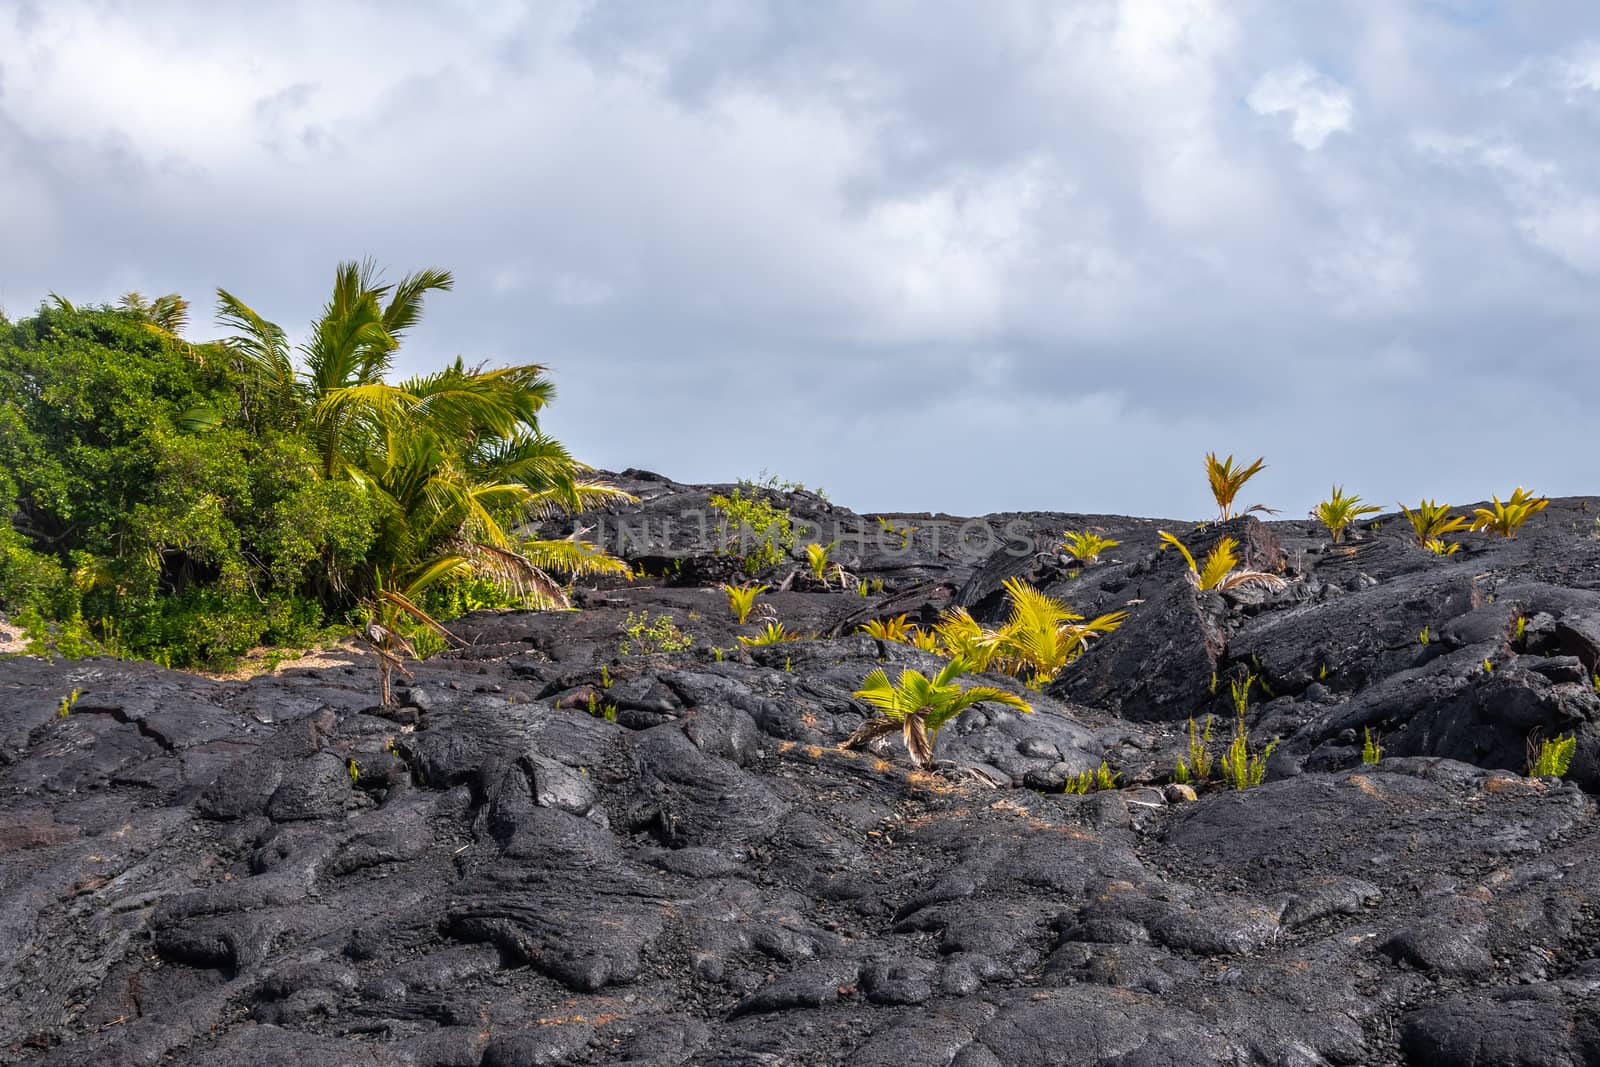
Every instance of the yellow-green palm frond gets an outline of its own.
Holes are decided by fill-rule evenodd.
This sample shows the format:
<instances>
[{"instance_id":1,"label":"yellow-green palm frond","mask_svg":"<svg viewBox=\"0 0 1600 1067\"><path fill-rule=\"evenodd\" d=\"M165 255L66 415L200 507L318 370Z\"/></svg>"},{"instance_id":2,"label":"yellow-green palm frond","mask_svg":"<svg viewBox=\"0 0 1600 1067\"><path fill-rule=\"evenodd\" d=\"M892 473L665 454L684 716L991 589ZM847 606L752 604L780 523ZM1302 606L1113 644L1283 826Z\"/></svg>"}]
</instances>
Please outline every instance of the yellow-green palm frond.
<instances>
[{"instance_id":1,"label":"yellow-green palm frond","mask_svg":"<svg viewBox=\"0 0 1600 1067\"><path fill-rule=\"evenodd\" d=\"M945 610L934 629L946 655L966 661L972 670L980 673L989 670L995 651L996 642L994 634L980 625L965 608L958 607Z\"/></svg>"},{"instance_id":2,"label":"yellow-green palm frond","mask_svg":"<svg viewBox=\"0 0 1600 1067\"><path fill-rule=\"evenodd\" d=\"M922 651L937 654L940 650L940 642L938 634L934 631L912 626L910 632L907 643Z\"/></svg>"},{"instance_id":3,"label":"yellow-green palm frond","mask_svg":"<svg viewBox=\"0 0 1600 1067\"><path fill-rule=\"evenodd\" d=\"M574 537L556 539L537 539L522 542L519 549L522 555L544 571L561 573L573 577L615 576L632 577L632 568L627 562L610 554L598 546Z\"/></svg>"},{"instance_id":4,"label":"yellow-green palm frond","mask_svg":"<svg viewBox=\"0 0 1600 1067\"><path fill-rule=\"evenodd\" d=\"M1205 563L1198 573L1198 584L1200 589L1212 589L1218 587L1239 562L1236 552L1238 541L1230 536L1224 536L1216 543L1207 557Z\"/></svg>"},{"instance_id":5,"label":"yellow-green palm frond","mask_svg":"<svg viewBox=\"0 0 1600 1067\"><path fill-rule=\"evenodd\" d=\"M1186 561L1190 572L1198 576L1199 568L1193 555L1180 539L1165 530L1157 530L1162 546L1161 551L1168 547L1176 547Z\"/></svg>"},{"instance_id":6,"label":"yellow-green palm frond","mask_svg":"<svg viewBox=\"0 0 1600 1067\"><path fill-rule=\"evenodd\" d=\"M1232 454L1220 462L1214 452L1207 452L1205 463L1209 484L1218 507L1221 520L1225 521L1233 517L1233 505L1238 492L1244 484L1265 467L1264 457L1260 457L1248 466L1235 466ZM1246 510L1268 510L1258 505Z\"/></svg>"},{"instance_id":7,"label":"yellow-green palm frond","mask_svg":"<svg viewBox=\"0 0 1600 1067\"><path fill-rule=\"evenodd\" d=\"M511 595L526 600L532 607L566 609L572 607L564 589L528 557L520 552L485 542L461 541L451 545L451 549L469 562L475 575L490 581Z\"/></svg>"}]
</instances>

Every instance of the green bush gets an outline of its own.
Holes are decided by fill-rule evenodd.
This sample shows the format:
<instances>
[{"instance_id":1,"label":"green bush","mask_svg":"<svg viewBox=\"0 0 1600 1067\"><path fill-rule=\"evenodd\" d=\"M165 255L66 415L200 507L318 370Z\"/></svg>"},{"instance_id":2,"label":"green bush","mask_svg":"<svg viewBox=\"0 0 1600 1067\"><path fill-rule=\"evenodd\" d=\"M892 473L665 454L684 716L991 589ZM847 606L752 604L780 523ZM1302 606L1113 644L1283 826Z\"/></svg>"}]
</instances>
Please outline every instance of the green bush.
<instances>
[{"instance_id":1,"label":"green bush","mask_svg":"<svg viewBox=\"0 0 1600 1067\"><path fill-rule=\"evenodd\" d=\"M722 552L740 556L745 572L753 574L781 562L794 542L793 520L788 510L776 507L753 492L747 497L742 489L735 489L731 496L712 496L709 501L711 507L721 512L718 531Z\"/></svg>"}]
</instances>

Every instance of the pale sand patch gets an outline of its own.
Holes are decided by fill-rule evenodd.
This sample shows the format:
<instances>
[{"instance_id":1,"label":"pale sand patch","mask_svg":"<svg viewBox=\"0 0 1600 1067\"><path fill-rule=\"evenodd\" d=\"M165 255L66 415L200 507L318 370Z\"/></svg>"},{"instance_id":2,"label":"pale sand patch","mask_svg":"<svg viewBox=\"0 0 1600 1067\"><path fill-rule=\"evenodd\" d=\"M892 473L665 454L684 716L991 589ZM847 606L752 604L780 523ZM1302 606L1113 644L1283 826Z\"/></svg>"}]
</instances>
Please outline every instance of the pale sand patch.
<instances>
[{"instance_id":1,"label":"pale sand patch","mask_svg":"<svg viewBox=\"0 0 1600 1067\"><path fill-rule=\"evenodd\" d=\"M271 674L275 675L292 669L315 669L352 666L360 662L364 649L353 639L348 638L331 647L310 649L298 657L282 659L275 667L270 667L274 650L262 649L247 653L242 662L233 669L223 672L211 672L200 670L191 670L187 672L213 680L224 681L240 681Z\"/></svg>"}]
</instances>

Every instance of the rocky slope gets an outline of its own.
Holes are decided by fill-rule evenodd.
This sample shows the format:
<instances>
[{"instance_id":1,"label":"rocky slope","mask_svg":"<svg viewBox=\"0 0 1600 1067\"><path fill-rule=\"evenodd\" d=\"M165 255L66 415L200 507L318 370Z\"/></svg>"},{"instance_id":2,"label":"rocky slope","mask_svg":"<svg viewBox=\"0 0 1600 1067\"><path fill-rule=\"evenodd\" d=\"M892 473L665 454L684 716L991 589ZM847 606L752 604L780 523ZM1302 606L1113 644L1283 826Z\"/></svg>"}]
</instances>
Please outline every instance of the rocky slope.
<instances>
[{"instance_id":1,"label":"rocky slope","mask_svg":"<svg viewBox=\"0 0 1600 1067\"><path fill-rule=\"evenodd\" d=\"M641 503L578 519L624 551L662 577L583 592L579 613L473 615L455 626L468 645L418 666L401 708L379 710L371 660L222 683L131 662L0 660L0 1062L36 1065L494 1067L567 1064L1043 1067L1047 1065L1600 1064L1600 853L1592 791L1600 787L1600 555L1594 498L1557 500L1512 542L1471 535L1446 559L1418 549L1393 515L1336 548L1311 523L1238 520L1224 528L1075 514L860 517L802 492L782 498L870 588L866 597L797 577L759 602L811 639L742 653L717 582L728 570L697 529L711 490L626 471ZM854 633L863 619L905 611L926 622L951 603L996 619L1009 575L1024 576L1087 613L1126 609L1131 617L1033 700L1032 716L979 705L939 735L934 772L912 771L904 750L840 751L867 711L850 694L877 665L934 667L932 656ZM1169 803L1163 792L1193 715L1230 716L1228 681L1259 675L1248 719L1256 746L1280 737L1264 785ZM1177 530L1199 551L1229 532L1290 583L1280 594L1195 595L1174 552L1157 553L1156 528ZM618 654L629 613L670 614L695 645L673 653ZM1530 735L1579 736L1569 780L1523 778ZM1089 526L1123 542L1083 570L1050 550L1063 529ZM1081 797L1060 793L1066 777L1107 760L1125 787ZM1383 761L1361 765L1363 729L1382 735ZM791 559L767 576L774 586L803 567Z\"/></svg>"}]
</instances>

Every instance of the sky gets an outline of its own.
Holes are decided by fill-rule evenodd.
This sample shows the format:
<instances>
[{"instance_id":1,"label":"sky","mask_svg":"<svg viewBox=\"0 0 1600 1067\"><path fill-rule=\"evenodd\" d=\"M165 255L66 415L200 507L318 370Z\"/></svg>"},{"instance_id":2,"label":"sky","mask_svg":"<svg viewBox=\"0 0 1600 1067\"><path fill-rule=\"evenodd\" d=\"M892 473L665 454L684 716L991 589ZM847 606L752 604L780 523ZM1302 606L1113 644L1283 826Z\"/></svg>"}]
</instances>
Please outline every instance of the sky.
<instances>
[{"instance_id":1,"label":"sky","mask_svg":"<svg viewBox=\"0 0 1600 1067\"><path fill-rule=\"evenodd\" d=\"M1521 486L1552 495L1600 493L1600 6L1586 0L1131 0L932 2L700 0L189 3L0 0L0 307L22 318L52 290L80 304L177 291L193 301L192 339L222 335L209 313L221 285L300 338L326 298L338 262L371 256L397 277L433 265L456 275L400 350L399 371L423 371L448 359L547 364L560 394L542 424L597 468L650 468L682 481L730 481L765 471L818 487L857 510L1050 510L1202 518L1213 512L1202 468L1208 450L1269 463L1240 497L1300 517L1336 484L1388 508L1425 497L1464 505Z\"/></svg>"}]
</instances>

